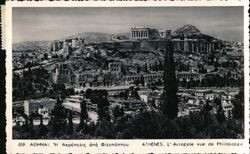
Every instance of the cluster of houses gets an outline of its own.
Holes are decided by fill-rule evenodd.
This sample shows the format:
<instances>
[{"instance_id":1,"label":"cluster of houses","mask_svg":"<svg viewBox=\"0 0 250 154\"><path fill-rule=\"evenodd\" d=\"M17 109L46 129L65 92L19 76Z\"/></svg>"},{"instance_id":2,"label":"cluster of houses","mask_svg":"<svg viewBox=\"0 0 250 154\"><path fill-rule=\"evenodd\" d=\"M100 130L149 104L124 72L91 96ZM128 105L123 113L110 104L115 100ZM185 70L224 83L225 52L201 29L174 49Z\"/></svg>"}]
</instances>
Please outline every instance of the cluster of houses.
<instances>
[{"instance_id":1,"label":"cluster of houses","mask_svg":"<svg viewBox=\"0 0 250 154\"><path fill-rule=\"evenodd\" d=\"M215 100L218 99L224 111L225 117L229 118L232 114L232 111L234 107L233 100L238 93L238 90L234 90L228 91L224 90L200 89L179 89L178 94L179 105L178 107L179 109L178 116L187 116L194 112L198 112L202 110L205 105L211 105L211 113L216 114L219 106ZM137 91L139 98L130 97L131 93L128 93L128 98L125 99L121 94L122 92L129 91L130 87L129 86L125 87L124 86L119 88L111 88L107 89L109 96L110 107L109 108L111 112L113 108L117 106L122 107L126 114L134 114L137 112L144 110L155 110L159 109L162 102L161 96L163 92L163 88L155 88L155 89L139 87ZM44 98L34 100L26 100L21 103L24 109L24 113L28 116L32 115L37 117L41 114L44 119L49 119L51 112L54 108L56 103L56 99ZM90 100L79 94L80 95L72 95L63 100L63 104L66 109L72 111L76 113L80 113L81 109L80 105L83 99L85 100L87 105L87 109L93 116L90 117L91 120L96 121L98 117L97 112L98 109L97 104L93 104ZM20 119L20 115L14 118L13 121L15 123L25 123L24 119ZM20 108L20 100L19 102L14 102L14 104L18 104Z\"/></svg>"}]
</instances>

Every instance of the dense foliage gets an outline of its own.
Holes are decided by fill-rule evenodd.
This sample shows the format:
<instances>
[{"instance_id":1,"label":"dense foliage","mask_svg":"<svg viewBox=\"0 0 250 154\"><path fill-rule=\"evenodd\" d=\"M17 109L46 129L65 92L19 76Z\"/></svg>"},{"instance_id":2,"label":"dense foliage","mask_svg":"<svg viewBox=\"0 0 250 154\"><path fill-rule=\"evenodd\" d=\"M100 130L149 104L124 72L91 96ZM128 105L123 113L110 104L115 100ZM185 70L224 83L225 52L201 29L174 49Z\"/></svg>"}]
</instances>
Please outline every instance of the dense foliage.
<instances>
[{"instance_id":1,"label":"dense foliage","mask_svg":"<svg viewBox=\"0 0 250 154\"><path fill-rule=\"evenodd\" d=\"M119 139L131 139L135 138L148 139L193 139L202 138L206 139L211 138L238 138L243 136L243 125L240 120L234 119L224 119L224 121L220 120L218 115L214 115L204 110L200 112L193 113L189 116L181 117L177 117L176 119L172 120L168 118L160 112L152 111L145 111L138 113L134 116L129 115L121 113L121 111L113 117L112 122L106 119L103 119L97 122L96 124L91 122L85 125L85 130L83 131L76 129L79 125L71 123L70 119L66 125L63 121L59 121L60 124L56 125L61 127L57 127L56 133L51 125L46 126L42 124L38 126L34 126L28 122L21 126L18 125L13 128L14 134L14 139L23 138L21 139L39 138L52 139L56 138L61 139L77 139L96 138ZM68 117L71 118L72 114L68 114ZM64 130L62 126L66 126Z\"/></svg>"}]
</instances>

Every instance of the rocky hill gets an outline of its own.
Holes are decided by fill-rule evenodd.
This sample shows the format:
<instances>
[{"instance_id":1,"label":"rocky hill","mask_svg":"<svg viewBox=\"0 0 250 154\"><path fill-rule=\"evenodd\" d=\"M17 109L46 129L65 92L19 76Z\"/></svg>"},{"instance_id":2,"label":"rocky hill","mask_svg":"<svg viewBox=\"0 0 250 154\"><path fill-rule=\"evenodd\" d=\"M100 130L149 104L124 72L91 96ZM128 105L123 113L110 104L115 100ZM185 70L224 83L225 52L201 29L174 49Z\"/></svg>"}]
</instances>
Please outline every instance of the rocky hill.
<instances>
[{"instance_id":1,"label":"rocky hill","mask_svg":"<svg viewBox=\"0 0 250 154\"><path fill-rule=\"evenodd\" d=\"M80 38L86 39L84 40L87 42L101 42L110 41L111 39L111 34L106 33L92 32L83 32L85 33L80 33L64 38L67 39L77 38L75 37Z\"/></svg>"},{"instance_id":2,"label":"rocky hill","mask_svg":"<svg viewBox=\"0 0 250 154\"><path fill-rule=\"evenodd\" d=\"M184 38L197 39L204 39L208 41L214 40L217 39L213 37L203 33L195 26L193 25L184 25L183 27L179 28L175 31L172 33L172 37L175 38L182 38L180 39Z\"/></svg>"},{"instance_id":3,"label":"rocky hill","mask_svg":"<svg viewBox=\"0 0 250 154\"><path fill-rule=\"evenodd\" d=\"M172 35L174 36L181 35L186 35L184 36L196 34L198 35L201 34L200 30L196 27L193 25L184 25L184 26L180 28L175 31L174 31Z\"/></svg>"},{"instance_id":4,"label":"rocky hill","mask_svg":"<svg viewBox=\"0 0 250 154\"><path fill-rule=\"evenodd\" d=\"M12 50L21 51L27 50L42 51L47 51L51 49L51 41L36 41L32 42L25 42L13 44L12 48L14 49Z\"/></svg>"}]
</instances>

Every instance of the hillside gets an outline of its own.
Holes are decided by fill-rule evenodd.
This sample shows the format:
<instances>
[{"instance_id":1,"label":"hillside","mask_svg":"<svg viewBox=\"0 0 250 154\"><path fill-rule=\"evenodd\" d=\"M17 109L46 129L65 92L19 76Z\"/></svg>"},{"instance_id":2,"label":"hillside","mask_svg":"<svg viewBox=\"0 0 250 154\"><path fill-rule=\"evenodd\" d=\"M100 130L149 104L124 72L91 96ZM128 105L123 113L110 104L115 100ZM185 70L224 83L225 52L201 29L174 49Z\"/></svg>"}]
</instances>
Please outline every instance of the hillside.
<instances>
[{"instance_id":1,"label":"hillside","mask_svg":"<svg viewBox=\"0 0 250 154\"><path fill-rule=\"evenodd\" d=\"M106 33L92 32L86 32L82 33L79 33L65 38L63 39L68 39L77 38L75 37L80 38L84 38L86 42L101 42L110 41L111 39L111 34Z\"/></svg>"},{"instance_id":2,"label":"hillside","mask_svg":"<svg viewBox=\"0 0 250 154\"><path fill-rule=\"evenodd\" d=\"M51 41L36 41L32 42L26 42L13 44L12 48L14 48L12 49L18 51L27 50L37 50L35 51L44 50L50 50L51 48Z\"/></svg>"},{"instance_id":3,"label":"hillside","mask_svg":"<svg viewBox=\"0 0 250 154\"><path fill-rule=\"evenodd\" d=\"M211 41L217 39L213 37L203 33L195 26L193 25L185 25L183 26L172 33L172 37L175 38L183 38L198 39L204 39L208 41Z\"/></svg>"}]
</instances>

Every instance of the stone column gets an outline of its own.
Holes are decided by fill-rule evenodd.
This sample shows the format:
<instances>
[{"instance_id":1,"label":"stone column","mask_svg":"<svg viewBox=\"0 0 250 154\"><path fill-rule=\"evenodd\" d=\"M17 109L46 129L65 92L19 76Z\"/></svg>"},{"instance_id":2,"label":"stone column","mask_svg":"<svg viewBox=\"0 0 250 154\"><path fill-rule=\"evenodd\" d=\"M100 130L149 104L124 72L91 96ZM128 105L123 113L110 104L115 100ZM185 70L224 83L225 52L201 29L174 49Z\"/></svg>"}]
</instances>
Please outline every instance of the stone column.
<instances>
[{"instance_id":1,"label":"stone column","mask_svg":"<svg viewBox=\"0 0 250 154\"><path fill-rule=\"evenodd\" d=\"M186 41L184 41L184 51L188 51L188 42Z\"/></svg>"},{"instance_id":2,"label":"stone column","mask_svg":"<svg viewBox=\"0 0 250 154\"><path fill-rule=\"evenodd\" d=\"M203 46L203 52L206 52L206 43L204 41Z\"/></svg>"},{"instance_id":3,"label":"stone column","mask_svg":"<svg viewBox=\"0 0 250 154\"><path fill-rule=\"evenodd\" d=\"M205 48L206 46L205 50L207 54L208 52L208 43L206 41L206 45Z\"/></svg>"},{"instance_id":4,"label":"stone column","mask_svg":"<svg viewBox=\"0 0 250 154\"><path fill-rule=\"evenodd\" d=\"M211 43L209 43L209 53L211 53Z\"/></svg>"},{"instance_id":5,"label":"stone column","mask_svg":"<svg viewBox=\"0 0 250 154\"><path fill-rule=\"evenodd\" d=\"M200 52L199 51L198 45L199 45L197 41L196 44L196 53Z\"/></svg>"},{"instance_id":6,"label":"stone column","mask_svg":"<svg viewBox=\"0 0 250 154\"><path fill-rule=\"evenodd\" d=\"M207 53L209 53L209 43L207 43Z\"/></svg>"},{"instance_id":7,"label":"stone column","mask_svg":"<svg viewBox=\"0 0 250 154\"><path fill-rule=\"evenodd\" d=\"M209 43L205 43L207 44L206 48L207 46L207 53L209 53Z\"/></svg>"},{"instance_id":8,"label":"stone column","mask_svg":"<svg viewBox=\"0 0 250 154\"><path fill-rule=\"evenodd\" d=\"M191 48L193 54L194 52L194 42L191 42Z\"/></svg>"},{"instance_id":9,"label":"stone column","mask_svg":"<svg viewBox=\"0 0 250 154\"><path fill-rule=\"evenodd\" d=\"M206 41L205 46L205 52L208 53L208 43Z\"/></svg>"}]
</instances>

